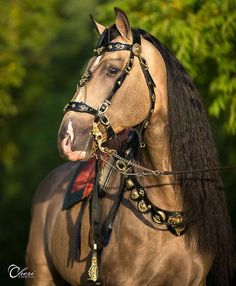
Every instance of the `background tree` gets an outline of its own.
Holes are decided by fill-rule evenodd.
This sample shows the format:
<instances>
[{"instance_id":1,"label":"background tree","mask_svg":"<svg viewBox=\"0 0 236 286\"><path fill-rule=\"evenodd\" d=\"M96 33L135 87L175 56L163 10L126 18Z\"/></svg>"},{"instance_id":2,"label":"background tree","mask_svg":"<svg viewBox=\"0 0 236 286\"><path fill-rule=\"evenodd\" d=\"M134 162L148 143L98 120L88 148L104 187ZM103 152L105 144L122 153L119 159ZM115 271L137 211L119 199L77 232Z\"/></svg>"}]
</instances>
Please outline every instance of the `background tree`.
<instances>
[{"instance_id":1,"label":"background tree","mask_svg":"<svg viewBox=\"0 0 236 286\"><path fill-rule=\"evenodd\" d=\"M118 6L126 12L133 27L140 27L154 35L172 50L190 74L202 95L209 114L210 121L216 141L222 165L236 165L235 137L236 131L236 2L232 0L204 0L169 0L165 1L147 0L130 0L108 1L90 0L84 1L70 0L66 1L60 0L33 1L27 0L0 0L0 88L0 241L1 249L0 260L2 285L23 285L24 281L11 279L7 274L7 267L13 263L24 266L24 254L27 240L32 197L39 182L53 168L63 162L59 157L56 145L57 132L62 116L62 107L71 98L87 58L91 57L95 39L95 33L89 23L89 14L93 13L98 21L104 24L114 23L114 6ZM232 221L236 223L236 194L234 190L236 185L235 172L224 171L223 175L231 213Z\"/></svg>"}]
</instances>

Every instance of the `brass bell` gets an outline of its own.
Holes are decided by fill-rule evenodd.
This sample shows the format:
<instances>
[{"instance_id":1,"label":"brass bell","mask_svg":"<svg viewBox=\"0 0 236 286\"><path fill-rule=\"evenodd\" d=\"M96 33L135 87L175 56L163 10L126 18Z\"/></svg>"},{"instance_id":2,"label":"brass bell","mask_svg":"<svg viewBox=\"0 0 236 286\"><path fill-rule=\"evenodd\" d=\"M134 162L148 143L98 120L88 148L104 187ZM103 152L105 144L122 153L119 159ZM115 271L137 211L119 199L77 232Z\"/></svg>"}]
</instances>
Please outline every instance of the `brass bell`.
<instances>
[{"instance_id":1,"label":"brass bell","mask_svg":"<svg viewBox=\"0 0 236 286\"><path fill-rule=\"evenodd\" d=\"M132 180L131 179L127 179L126 182L126 186L129 190L130 189L135 186L134 185L134 184Z\"/></svg>"}]
</instances>

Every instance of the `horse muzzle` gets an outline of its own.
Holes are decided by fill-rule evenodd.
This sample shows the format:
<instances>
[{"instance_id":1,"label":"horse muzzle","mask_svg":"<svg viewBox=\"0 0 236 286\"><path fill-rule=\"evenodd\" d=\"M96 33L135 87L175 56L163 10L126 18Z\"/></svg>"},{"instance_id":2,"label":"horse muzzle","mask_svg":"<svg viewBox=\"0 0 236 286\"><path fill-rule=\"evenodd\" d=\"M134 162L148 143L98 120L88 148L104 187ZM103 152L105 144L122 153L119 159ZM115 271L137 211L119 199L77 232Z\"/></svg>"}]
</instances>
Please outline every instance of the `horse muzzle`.
<instances>
[{"instance_id":1,"label":"horse muzzle","mask_svg":"<svg viewBox=\"0 0 236 286\"><path fill-rule=\"evenodd\" d=\"M59 130L57 144L60 155L64 158L71 161L86 160L90 158L92 154L93 144L93 138L91 134L91 127L86 128L82 128L77 122L71 118L66 118L63 122Z\"/></svg>"}]
</instances>

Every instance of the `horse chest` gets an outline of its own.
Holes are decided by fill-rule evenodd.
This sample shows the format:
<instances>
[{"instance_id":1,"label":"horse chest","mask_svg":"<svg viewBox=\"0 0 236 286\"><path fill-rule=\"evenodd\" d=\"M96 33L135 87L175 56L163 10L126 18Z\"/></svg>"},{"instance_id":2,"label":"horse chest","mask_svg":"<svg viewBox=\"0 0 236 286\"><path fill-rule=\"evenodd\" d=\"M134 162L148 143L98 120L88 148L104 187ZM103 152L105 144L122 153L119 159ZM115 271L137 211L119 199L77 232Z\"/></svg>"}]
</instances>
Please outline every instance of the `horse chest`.
<instances>
[{"instance_id":1,"label":"horse chest","mask_svg":"<svg viewBox=\"0 0 236 286\"><path fill-rule=\"evenodd\" d=\"M101 262L102 276L105 285L115 286L124 285L148 285L152 286L159 285L189 285L190 276L195 276L198 271L196 267L192 275L190 274L193 269L193 265L196 263L186 247L183 237L176 237L166 231L153 229L146 225L133 214L122 216L122 210L118 216L110 243L108 247L104 249ZM195 285L201 285L197 283Z\"/></svg>"}]
</instances>

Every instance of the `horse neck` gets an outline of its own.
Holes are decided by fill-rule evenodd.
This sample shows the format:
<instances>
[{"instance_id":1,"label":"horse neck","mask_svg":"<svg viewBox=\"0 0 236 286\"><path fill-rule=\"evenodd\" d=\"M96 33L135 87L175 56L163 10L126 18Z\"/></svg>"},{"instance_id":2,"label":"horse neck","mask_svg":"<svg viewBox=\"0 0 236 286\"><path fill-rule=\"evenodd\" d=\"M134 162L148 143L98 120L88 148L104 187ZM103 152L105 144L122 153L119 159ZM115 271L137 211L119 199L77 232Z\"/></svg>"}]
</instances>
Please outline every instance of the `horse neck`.
<instances>
[{"instance_id":1,"label":"horse neck","mask_svg":"<svg viewBox=\"0 0 236 286\"><path fill-rule=\"evenodd\" d=\"M162 107L162 113L159 109L154 115L146 131L145 136L146 147L143 149L139 149L137 159L141 165L153 170L172 170L168 139L167 114L164 110L167 110L163 104ZM180 191L179 185L173 176L145 176L140 178L139 179L140 183L142 184L152 202L161 208L171 210L182 210Z\"/></svg>"}]
</instances>

